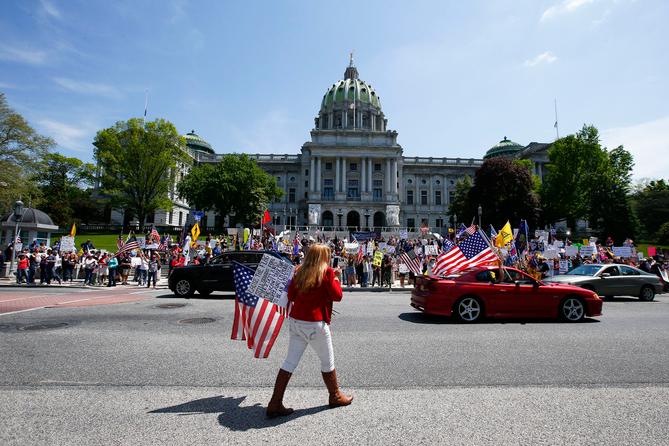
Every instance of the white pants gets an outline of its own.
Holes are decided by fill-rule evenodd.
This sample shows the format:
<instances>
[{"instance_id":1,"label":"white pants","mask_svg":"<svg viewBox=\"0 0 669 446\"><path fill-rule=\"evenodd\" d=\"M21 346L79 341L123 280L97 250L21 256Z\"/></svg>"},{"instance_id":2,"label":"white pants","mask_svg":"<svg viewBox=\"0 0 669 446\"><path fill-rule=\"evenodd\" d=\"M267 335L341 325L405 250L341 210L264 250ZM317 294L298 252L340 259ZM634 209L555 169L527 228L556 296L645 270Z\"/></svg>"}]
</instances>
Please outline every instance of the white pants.
<instances>
[{"instance_id":1,"label":"white pants","mask_svg":"<svg viewBox=\"0 0 669 446\"><path fill-rule=\"evenodd\" d=\"M334 368L334 357L330 329L329 325L322 321L316 322L303 321L291 318L289 318L289 344L287 356L281 368L286 371L292 373L296 369L305 350L307 345L311 345L315 351L321 362L321 372L331 372Z\"/></svg>"}]
</instances>

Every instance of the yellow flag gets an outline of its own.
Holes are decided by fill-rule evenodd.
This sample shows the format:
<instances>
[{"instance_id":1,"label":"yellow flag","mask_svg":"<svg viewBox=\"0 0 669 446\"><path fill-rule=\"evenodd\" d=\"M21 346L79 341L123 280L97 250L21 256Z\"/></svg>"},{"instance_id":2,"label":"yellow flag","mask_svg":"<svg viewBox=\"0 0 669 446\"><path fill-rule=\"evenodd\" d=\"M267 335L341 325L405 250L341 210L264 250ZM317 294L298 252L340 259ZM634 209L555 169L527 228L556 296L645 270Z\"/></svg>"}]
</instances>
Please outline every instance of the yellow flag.
<instances>
[{"instance_id":1,"label":"yellow flag","mask_svg":"<svg viewBox=\"0 0 669 446\"><path fill-rule=\"evenodd\" d=\"M247 243L250 236L250 229L248 228L244 228L243 243L245 244Z\"/></svg>"},{"instance_id":2,"label":"yellow flag","mask_svg":"<svg viewBox=\"0 0 669 446\"><path fill-rule=\"evenodd\" d=\"M76 225L74 222L71 228L70 235L70 236L74 238L76 234Z\"/></svg>"},{"instance_id":3,"label":"yellow flag","mask_svg":"<svg viewBox=\"0 0 669 446\"><path fill-rule=\"evenodd\" d=\"M513 240L513 234L511 226L509 221L508 221L501 229L496 237L494 242L495 246L500 247L504 247Z\"/></svg>"},{"instance_id":4,"label":"yellow flag","mask_svg":"<svg viewBox=\"0 0 669 446\"><path fill-rule=\"evenodd\" d=\"M191 247L193 247L197 246L197 240L200 234L199 222L198 224L197 221L193 226L191 230Z\"/></svg>"}]
</instances>

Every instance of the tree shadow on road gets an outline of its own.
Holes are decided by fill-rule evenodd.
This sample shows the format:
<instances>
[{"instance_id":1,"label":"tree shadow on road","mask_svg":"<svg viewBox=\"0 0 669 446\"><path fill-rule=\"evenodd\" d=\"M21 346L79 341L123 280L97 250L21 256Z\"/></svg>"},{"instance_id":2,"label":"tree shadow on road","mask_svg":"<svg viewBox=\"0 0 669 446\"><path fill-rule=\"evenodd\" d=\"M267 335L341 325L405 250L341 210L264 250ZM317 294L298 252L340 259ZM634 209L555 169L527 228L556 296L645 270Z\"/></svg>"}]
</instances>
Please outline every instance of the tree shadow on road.
<instances>
[{"instance_id":1,"label":"tree shadow on road","mask_svg":"<svg viewBox=\"0 0 669 446\"><path fill-rule=\"evenodd\" d=\"M312 415L327 409L327 405L320 406L304 409L297 409L289 416L270 419L266 418L265 407L259 404L255 404L251 406L240 406L247 397L224 397L223 395L199 399L172 406L154 410L147 413L160 414L168 413L182 415L214 414L218 413L218 420L219 424L233 431L245 431L253 429L262 429L277 426L306 415Z\"/></svg>"},{"instance_id":2,"label":"tree shadow on road","mask_svg":"<svg viewBox=\"0 0 669 446\"><path fill-rule=\"evenodd\" d=\"M418 312L406 312L398 315L398 318L404 321L418 324L447 325L471 325L471 323L463 322L451 317L430 315ZM523 325L528 324L568 324L558 319L529 319L515 318L513 319L485 319L475 324L519 324ZM598 319L585 317L580 323L600 323Z\"/></svg>"}]
</instances>

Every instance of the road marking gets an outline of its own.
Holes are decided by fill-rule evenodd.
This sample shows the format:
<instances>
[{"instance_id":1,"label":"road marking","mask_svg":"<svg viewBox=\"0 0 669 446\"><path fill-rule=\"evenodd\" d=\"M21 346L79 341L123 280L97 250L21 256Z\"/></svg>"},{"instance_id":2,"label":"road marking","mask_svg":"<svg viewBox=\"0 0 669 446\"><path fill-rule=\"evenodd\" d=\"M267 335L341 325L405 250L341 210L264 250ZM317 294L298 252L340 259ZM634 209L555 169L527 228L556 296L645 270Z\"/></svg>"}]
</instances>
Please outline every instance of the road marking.
<instances>
[{"instance_id":1,"label":"road marking","mask_svg":"<svg viewBox=\"0 0 669 446\"><path fill-rule=\"evenodd\" d=\"M0 316L14 314L31 311L41 309L47 308L45 307L36 307L34 308L27 309L15 311L10 312L0 313Z\"/></svg>"}]
</instances>

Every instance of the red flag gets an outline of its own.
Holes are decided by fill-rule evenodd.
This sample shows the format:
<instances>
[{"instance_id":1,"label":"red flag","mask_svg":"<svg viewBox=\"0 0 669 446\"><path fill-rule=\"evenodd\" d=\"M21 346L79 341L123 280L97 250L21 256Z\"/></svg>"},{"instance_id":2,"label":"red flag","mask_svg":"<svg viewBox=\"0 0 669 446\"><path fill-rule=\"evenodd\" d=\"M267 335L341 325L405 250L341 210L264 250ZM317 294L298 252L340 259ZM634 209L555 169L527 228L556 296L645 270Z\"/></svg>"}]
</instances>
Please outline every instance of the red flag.
<instances>
[{"instance_id":1,"label":"red flag","mask_svg":"<svg viewBox=\"0 0 669 446\"><path fill-rule=\"evenodd\" d=\"M271 218L270 214L268 210L265 210L262 219L261 223L264 225L265 224L271 222Z\"/></svg>"}]
</instances>

